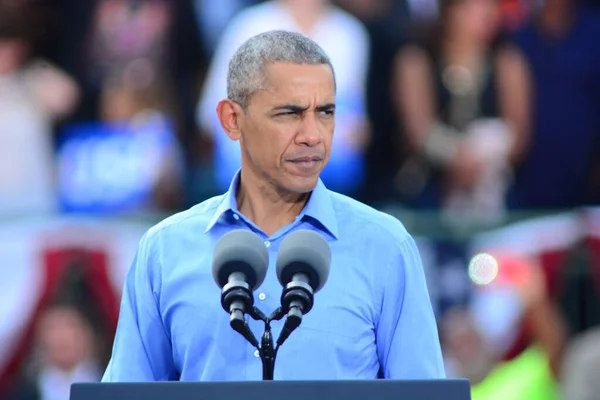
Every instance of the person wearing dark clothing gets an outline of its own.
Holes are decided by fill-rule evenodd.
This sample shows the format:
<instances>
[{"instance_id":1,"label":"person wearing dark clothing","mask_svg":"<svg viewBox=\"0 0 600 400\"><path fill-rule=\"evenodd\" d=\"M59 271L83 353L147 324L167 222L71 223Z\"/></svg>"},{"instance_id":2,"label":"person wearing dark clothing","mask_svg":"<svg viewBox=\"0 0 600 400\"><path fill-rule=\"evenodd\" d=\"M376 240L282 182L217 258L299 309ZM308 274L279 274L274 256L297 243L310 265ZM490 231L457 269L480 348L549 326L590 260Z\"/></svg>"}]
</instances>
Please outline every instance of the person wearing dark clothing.
<instances>
[{"instance_id":1,"label":"person wearing dark clothing","mask_svg":"<svg viewBox=\"0 0 600 400\"><path fill-rule=\"evenodd\" d=\"M511 37L524 54L532 73L533 87L532 106L533 116L531 138L523 160L517 167L514 185L509 196L509 206L513 208L559 209L581 206L589 202L594 189L589 181L594 164L598 160L600 139L600 47L597 42L600 37L600 13L570 0L548 0L540 14Z\"/></svg>"}]
</instances>

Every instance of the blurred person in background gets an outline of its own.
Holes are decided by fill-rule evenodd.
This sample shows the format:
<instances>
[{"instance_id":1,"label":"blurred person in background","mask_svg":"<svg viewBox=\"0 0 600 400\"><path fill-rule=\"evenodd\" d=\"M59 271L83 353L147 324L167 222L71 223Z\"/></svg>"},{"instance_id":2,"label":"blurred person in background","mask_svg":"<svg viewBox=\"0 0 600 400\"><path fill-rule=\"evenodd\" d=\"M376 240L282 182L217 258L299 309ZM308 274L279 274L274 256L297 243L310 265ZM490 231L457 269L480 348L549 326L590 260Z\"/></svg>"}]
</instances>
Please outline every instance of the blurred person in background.
<instances>
[{"instance_id":1,"label":"blurred person in background","mask_svg":"<svg viewBox=\"0 0 600 400\"><path fill-rule=\"evenodd\" d=\"M32 0L44 4L52 13L52 33L45 38L42 49L48 58L75 77L82 90L82 96L75 113L67 122L92 123L101 119L103 95L117 83L125 85L125 90L145 91L160 85L160 95L169 107L164 113L176 132L176 137L182 147L186 161L204 156L202 143L197 143L197 129L194 117L197 97L206 65L206 57L199 31L193 0Z\"/></svg>"},{"instance_id":2,"label":"blurred person in background","mask_svg":"<svg viewBox=\"0 0 600 400\"><path fill-rule=\"evenodd\" d=\"M506 188L510 178L510 167L513 160L518 159L529 130L529 76L524 60L517 50L503 42L499 36L500 12L497 0L441 0L438 25L433 31L431 38L405 46L398 54L395 63L395 104L403 125L405 150L410 156L398 172L397 183L404 194L405 200L410 206L422 209L442 209L463 215L475 215L479 217L497 217L504 209Z\"/></svg>"},{"instance_id":3,"label":"blurred person in background","mask_svg":"<svg viewBox=\"0 0 600 400\"><path fill-rule=\"evenodd\" d=\"M62 126L57 135L59 164L59 183L61 205L64 211L127 213L178 210L183 204L186 161L194 151L195 124L193 119L203 53L199 38L192 1L138 0L95 0L85 3L61 0L59 21L66 23L48 43L48 52L71 68L81 82L85 96L77 117ZM83 26L66 21L68 17L81 18L88 22ZM75 40L65 34L77 35Z\"/></svg>"},{"instance_id":4,"label":"blurred person in background","mask_svg":"<svg viewBox=\"0 0 600 400\"><path fill-rule=\"evenodd\" d=\"M560 377L562 359L567 336L565 323L557 307L549 297L543 272L539 264L528 258L504 255L497 257L499 274L491 283L476 288L471 306L464 308L456 308L447 312L439 322L448 377L463 377L471 380L473 400L513 399L518 400L550 400L559 398L558 381ZM533 341L521 354L510 360L503 360L519 327L523 323L530 327Z\"/></svg>"},{"instance_id":5,"label":"blurred person in background","mask_svg":"<svg viewBox=\"0 0 600 400\"><path fill-rule=\"evenodd\" d=\"M399 127L392 101L392 87L391 80L393 61L398 50L405 42L411 28L411 21L416 18L406 1L388 0L336 0L335 2L362 21L369 35L369 53L366 96L366 108L371 128L369 140L365 156L365 177L363 186L359 196L361 200L373 206L398 201L397 192L394 186L395 171L401 162L396 151Z\"/></svg>"},{"instance_id":6,"label":"blurred person in background","mask_svg":"<svg viewBox=\"0 0 600 400\"><path fill-rule=\"evenodd\" d=\"M84 313L75 305L69 302L58 301L48 306L42 314L37 325L34 345L34 352L28 373L10 390L6 400L69 400L71 383L88 382L99 382L102 373L96 356L95 339L91 324L86 318Z\"/></svg>"},{"instance_id":7,"label":"blurred person in background","mask_svg":"<svg viewBox=\"0 0 600 400\"><path fill-rule=\"evenodd\" d=\"M171 115L169 90L157 83L136 87L119 75L111 82L106 82L99 98L99 122L73 123L65 126L59 139L58 155L59 171L58 177L61 205L65 211L127 213L152 212L177 209L182 206L182 193L184 160Z\"/></svg>"},{"instance_id":8,"label":"blurred person in background","mask_svg":"<svg viewBox=\"0 0 600 400\"><path fill-rule=\"evenodd\" d=\"M600 179L596 182L597 188L591 187L592 172L600 157L600 74L600 47L597 42L600 35L600 13L579 0L545 0L542 10L521 29L513 35L513 39L523 52L529 65L533 81L532 109L533 113L531 137L523 158L517 167L514 184L509 197L509 204L512 208L563 209L589 204L594 191L596 200L600 199Z\"/></svg>"},{"instance_id":9,"label":"blurred person in background","mask_svg":"<svg viewBox=\"0 0 600 400\"><path fill-rule=\"evenodd\" d=\"M155 97L162 97L162 116L172 127L175 133L175 143L169 143L169 147L181 145L183 161L182 166L186 167L186 160L204 156L205 151L196 147L205 145L196 141L197 136L194 115L195 104L200 85L200 78L203 74L205 57L192 0L173 1L169 0L96 0L87 39L88 47L84 52L87 62L83 67L88 84L97 95L97 118L102 118L102 109L107 104L104 96L128 91L145 92L160 88ZM178 184L171 185L163 180L159 185L160 201L151 203L151 209L166 210L178 209L184 202L184 192L175 193L175 188ZM115 82L124 86L123 90L112 90ZM179 181L181 176L172 176L173 181ZM143 204L138 211L148 209ZM114 76L120 77L115 81Z\"/></svg>"},{"instance_id":10,"label":"blurred person in background","mask_svg":"<svg viewBox=\"0 0 600 400\"><path fill-rule=\"evenodd\" d=\"M238 14L227 28L218 45L207 75L197 109L197 121L202 133L214 141L214 178L218 192L227 190L232 178L241 166L241 154L238 146L225 135L216 116L214 104L227 95L226 79L228 62L235 51L244 41L257 34L272 30L285 30L299 32L309 37L319 44L331 58L336 74L337 91L336 100L336 127L333 142L333 150L328 164L321 176L329 189L353 196L361 187L364 177L364 151L368 140L369 130L366 114L365 91L369 51L368 38L365 28L355 17L330 4L328 0L274 0L246 9Z\"/></svg>"},{"instance_id":11,"label":"blurred person in background","mask_svg":"<svg viewBox=\"0 0 600 400\"><path fill-rule=\"evenodd\" d=\"M44 17L37 8L12 6L0 2L0 216L31 215L50 213L56 211L56 200L52 136L54 127L57 122L69 115L76 105L78 98L78 87L70 77L57 68L38 58L35 49L36 42L44 33Z\"/></svg>"},{"instance_id":12,"label":"blurred person in background","mask_svg":"<svg viewBox=\"0 0 600 400\"><path fill-rule=\"evenodd\" d=\"M218 0L218 7L215 0L193 0L195 10L199 23L200 35L207 58L210 59L214 54L216 47L227 27L236 14L245 8L259 4L262 0Z\"/></svg>"},{"instance_id":13,"label":"blurred person in background","mask_svg":"<svg viewBox=\"0 0 600 400\"><path fill-rule=\"evenodd\" d=\"M600 368L600 328L595 328L576 337L571 341L565 353L565 359L562 367L561 382L561 388L562 398L566 400L595 400L599 398L600 394L600 379L598 379Z\"/></svg>"},{"instance_id":14,"label":"blurred person in background","mask_svg":"<svg viewBox=\"0 0 600 400\"><path fill-rule=\"evenodd\" d=\"M156 148L147 148L145 152L140 152L140 160L147 169L139 168L140 175L136 177L138 182L148 180L148 187L140 189L149 192L147 203L138 205L140 209L161 210L173 210L181 208L183 176L183 155L177 137L177 133L168 117L175 113L170 108L172 104L168 89L158 83L145 88L133 88L123 84L108 85L103 90L101 96L100 116L101 120L108 124L120 124L129 125L133 131L139 135L139 141L154 143ZM134 179L131 184L136 184Z\"/></svg>"},{"instance_id":15,"label":"blurred person in background","mask_svg":"<svg viewBox=\"0 0 600 400\"><path fill-rule=\"evenodd\" d=\"M54 34L44 42L46 52L75 76L81 84L85 95L78 114L79 119L88 120L97 118L101 91L105 83L110 83L116 74L122 73L127 84L143 86L159 82L169 86L169 90L174 93L170 100L182 130L190 129L190 125L186 125L186 117L191 119L193 128L193 110L204 60L192 0L171 1L165 0L90 0L83 2L76 0L36 0L48 3L55 12Z\"/></svg>"}]
</instances>

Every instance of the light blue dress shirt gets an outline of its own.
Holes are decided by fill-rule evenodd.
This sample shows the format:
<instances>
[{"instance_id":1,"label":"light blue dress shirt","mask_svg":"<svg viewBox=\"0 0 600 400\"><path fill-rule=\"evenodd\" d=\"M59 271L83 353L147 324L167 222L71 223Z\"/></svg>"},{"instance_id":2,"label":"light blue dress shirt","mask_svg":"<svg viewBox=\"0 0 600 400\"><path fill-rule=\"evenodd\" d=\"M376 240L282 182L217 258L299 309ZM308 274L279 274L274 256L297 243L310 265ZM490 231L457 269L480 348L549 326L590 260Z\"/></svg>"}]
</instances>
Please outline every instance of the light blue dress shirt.
<instances>
[{"instance_id":1,"label":"light blue dress shirt","mask_svg":"<svg viewBox=\"0 0 600 400\"><path fill-rule=\"evenodd\" d=\"M324 288L315 295L314 307L278 351L275 365L274 380L364 379L384 378L397 379L439 379L445 377L436 323L427 290L421 259L414 241L398 220L349 198L330 191L319 181L302 213L290 224L269 237L238 211L235 197L239 173L226 194L208 200L163 221L150 229L143 237L125 283L118 326L111 359L103 378L104 382L180 380L184 381L247 380L262 380L262 364L255 349L229 325L229 316L220 305L220 290L213 280L211 269L213 247L226 232L236 229L251 229L263 239L270 258L266 279L254 294L256 306L268 315L279 306L282 288L277 279L275 265L279 245L286 235L298 229L309 229L320 233L330 245L332 256L330 275ZM248 318L251 329L259 341L264 329L264 323ZM274 339L278 337L284 321L275 321L272 325Z\"/></svg>"}]
</instances>

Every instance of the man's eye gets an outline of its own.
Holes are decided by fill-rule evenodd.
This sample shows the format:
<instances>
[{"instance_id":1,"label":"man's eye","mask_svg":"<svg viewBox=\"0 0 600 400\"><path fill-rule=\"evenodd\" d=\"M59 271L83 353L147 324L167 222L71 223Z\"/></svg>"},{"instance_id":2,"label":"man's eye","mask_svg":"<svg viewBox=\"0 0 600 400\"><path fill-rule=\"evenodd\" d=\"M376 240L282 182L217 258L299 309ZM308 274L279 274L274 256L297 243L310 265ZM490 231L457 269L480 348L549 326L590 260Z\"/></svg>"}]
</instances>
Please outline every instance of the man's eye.
<instances>
[{"instance_id":1,"label":"man's eye","mask_svg":"<svg viewBox=\"0 0 600 400\"><path fill-rule=\"evenodd\" d=\"M332 110L324 110L320 112L321 115L328 116L332 116L334 115L334 111Z\"/></svg>"}]
</instances>

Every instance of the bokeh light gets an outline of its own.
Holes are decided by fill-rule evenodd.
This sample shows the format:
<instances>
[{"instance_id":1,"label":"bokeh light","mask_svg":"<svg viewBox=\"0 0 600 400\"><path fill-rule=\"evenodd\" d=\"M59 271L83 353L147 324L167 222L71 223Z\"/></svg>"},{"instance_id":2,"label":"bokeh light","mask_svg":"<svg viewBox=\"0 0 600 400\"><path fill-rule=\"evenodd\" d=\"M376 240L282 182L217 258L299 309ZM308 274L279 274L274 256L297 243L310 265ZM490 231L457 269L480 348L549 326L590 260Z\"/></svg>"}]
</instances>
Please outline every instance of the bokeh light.
<instances>
[{"instance_id":1,"label":"bokeh light","mask_svg":"<svg viewBox=\"0 0 600 400\"><path fill-rule=\"evenodd\" d=\"M473 282L478 285L488 285L498 276L498 262L495 257L488 253L479 253L472 258L469 264L468 271L468 275Z\"/></svg>"}]
</instances>

